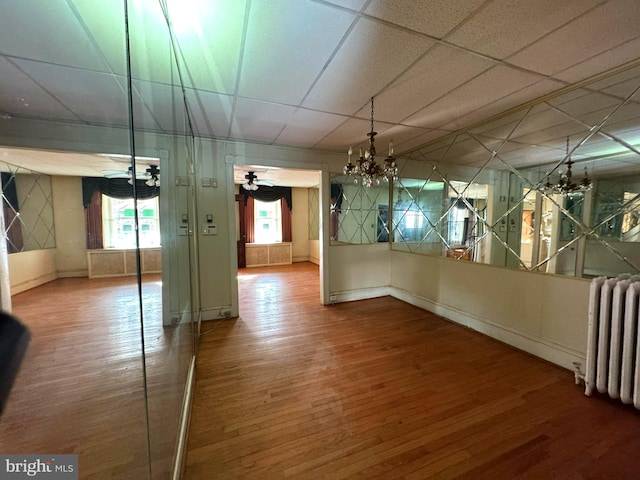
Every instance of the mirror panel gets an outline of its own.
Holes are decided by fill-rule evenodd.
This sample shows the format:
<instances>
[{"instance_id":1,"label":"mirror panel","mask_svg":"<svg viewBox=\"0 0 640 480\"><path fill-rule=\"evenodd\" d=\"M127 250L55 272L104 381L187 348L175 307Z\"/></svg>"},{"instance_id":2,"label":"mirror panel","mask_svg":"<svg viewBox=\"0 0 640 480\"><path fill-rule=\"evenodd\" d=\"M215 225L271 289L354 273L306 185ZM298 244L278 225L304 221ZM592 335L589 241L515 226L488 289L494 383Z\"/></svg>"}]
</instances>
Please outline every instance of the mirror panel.
<instances>
[{"instance_id":1,"label":"mirror panel","mask_svg":"<svg viewBox=\"0 0 640 480\"><path fill-rule=\"evenodd\" d=\"M51 181L51 177L28 169L3 162L0 166L2 178L2 195L6 238L8 252L13 253L52 248L56 248Z\"/></svg>"},{"instance_id":2,"label":"mirror panel","mask_svg":"<svg viewBox=\"0 0 640 480\"><path fill-rule=\"evenodd\" d=\"M427 145L411 153L393 190L392 249L446 256L451 258L555 274L585 276L639 273L640 266L640 197L640 131L637 126L640 121L640 67L634 67L602 78L582 87L542 101ZM433 181L442 183L438 205L432 197L428 202L419 184L435 185ZM408 229L407 225L418 225L413 219L418 213L422 221L421 230Z\"/></svg>"},{"instance_id":3,"label":"mirror panel","mask_svg":"<svg viewBox=\"0 0 640 480\"><path fill-rule=\"evenodd\" d=\"M330 213L330 239L332 245L343 244L367 244L389 242L389 187L386 183L376 186L366 187L359 183L355 183L352 177L340 175L332 177L331 184Z\"/></svg>"}]
</instances>

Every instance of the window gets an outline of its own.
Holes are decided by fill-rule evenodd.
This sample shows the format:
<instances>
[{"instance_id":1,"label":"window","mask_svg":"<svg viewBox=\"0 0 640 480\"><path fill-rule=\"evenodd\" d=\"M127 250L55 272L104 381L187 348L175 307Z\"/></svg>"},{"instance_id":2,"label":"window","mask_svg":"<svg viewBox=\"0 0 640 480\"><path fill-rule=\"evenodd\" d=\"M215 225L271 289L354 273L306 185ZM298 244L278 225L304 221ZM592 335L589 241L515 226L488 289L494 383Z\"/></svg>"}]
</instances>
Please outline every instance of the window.
<instances>
[{"instance_id":1,"label":"window","mask_svg":"<svg viewBox=\"0 0 640 480\"><path fill-rule=\"evenodd\" d=\"M133 199L117 199L102 195L102 216L104 248L135 248L135 212ZM160 247L160 230L158 197L138 201L140 246L143 248Z\"/></svg>"},{"instance_id":2,"label":"window","mask_svg":"<svg viewBox=\"0 0 640 480\"><path fill-rule=\"evenodd\" d=\"M271 202L263 202L254 198L254 217L255 239L255 243L274 243L282 241L281 201Z\"/></svg>"}]
</instances>

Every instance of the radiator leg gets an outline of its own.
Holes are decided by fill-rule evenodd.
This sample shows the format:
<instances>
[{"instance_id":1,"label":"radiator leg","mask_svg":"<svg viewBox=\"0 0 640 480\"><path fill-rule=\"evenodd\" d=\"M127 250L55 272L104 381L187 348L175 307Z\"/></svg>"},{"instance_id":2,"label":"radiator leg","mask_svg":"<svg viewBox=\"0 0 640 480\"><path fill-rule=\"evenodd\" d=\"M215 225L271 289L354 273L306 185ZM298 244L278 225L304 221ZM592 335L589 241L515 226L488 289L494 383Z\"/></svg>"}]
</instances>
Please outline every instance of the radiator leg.
<instances>
[{"instance_id":1,"label":"radiator leg","mask_svg":"<svg viewBox=\"0 0 640 480\"><path fill-rule=\"evenodd\" d=\"M585 375L582 373L581 368L582 365L581 362L572 362L574 367L574 374L575 384L579 386L580 382L585 380Z\"/></svg>"}]
</instances>

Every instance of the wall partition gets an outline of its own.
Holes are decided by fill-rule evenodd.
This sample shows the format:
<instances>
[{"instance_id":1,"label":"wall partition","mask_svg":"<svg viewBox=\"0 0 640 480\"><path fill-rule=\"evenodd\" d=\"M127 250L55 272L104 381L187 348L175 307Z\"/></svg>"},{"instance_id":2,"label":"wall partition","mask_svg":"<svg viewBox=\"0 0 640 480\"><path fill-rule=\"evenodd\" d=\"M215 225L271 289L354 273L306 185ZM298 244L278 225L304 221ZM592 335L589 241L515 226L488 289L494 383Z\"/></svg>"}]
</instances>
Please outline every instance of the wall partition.
<instances>
[{"instance_id":1,"label":"wall partition","mask_svg":"<svg viewBox=\"0 0 640 480\"><path fill-rule=\"evenodd\" d=\"M31 1L13 5L0 23L42 25L41 38L31 29L30 38L17 37L4 42L2 61L6 78L20 78L19 91L4 90L5 98L23 98L14 102L2 100L3 129L0 135L4 228L3 309L14 309L32 331L32 341L0 424L0 454L77 454L80 478L176 478L180 471L194 371L199 304L197 247L193 227L197 213L194 190L195 150L177 39L173 35L169 10L165 1L84 2L56 1L45 9ZM75 282L76 292L66 301L73 324L58 313L46 321L47 311L31 312L27 295L37 295L41 288L57 289L61 282ZM87 277L92 254L98 254L107 273L96 279L61 277ZM48 37L44 26L53 21L60 30L55 38ZM75 305L84 290L91 302ZM89 219L99 224L99 234L91 228Z\"/></svg>"}]
</instances>

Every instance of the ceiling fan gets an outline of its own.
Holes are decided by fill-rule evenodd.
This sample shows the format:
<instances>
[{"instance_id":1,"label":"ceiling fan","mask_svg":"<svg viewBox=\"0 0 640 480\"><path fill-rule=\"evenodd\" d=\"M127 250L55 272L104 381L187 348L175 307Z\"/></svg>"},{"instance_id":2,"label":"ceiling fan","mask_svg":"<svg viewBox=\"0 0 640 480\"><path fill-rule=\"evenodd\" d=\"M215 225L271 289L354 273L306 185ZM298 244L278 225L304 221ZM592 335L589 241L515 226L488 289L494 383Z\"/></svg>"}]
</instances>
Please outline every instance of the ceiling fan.
<instances>
[{"instance_id":1,"label":"ceiling fan","mask_svg":"<svg viewBox=\"0 0 640 480\"><path fill-rule=\"evenodd\" d=\"M145 180L145 183L149 186L160 186L160 170L157 165L148 165L145 170L145 165L140 165L138 169L136 169L136 180ZM119 170L102 171L104 177L111 179L123 178L128 179L128 183L131 183L132 171L132 167L128 167L127 171Z\"/></svg>"},{"instance_id":2,"label":"ceiling fan","mask_svg":"<svg viewBox=\"0 0 640 480\"><path fill-rule=\"evenodd\" d=\"M273 186L273 182L266 180L259 180L257 176L254 171L248 171L248 173L243 177L247 180L241 186L246 190L254 191L258 189L259 186Z\"/></svg>"}]
</instances>

